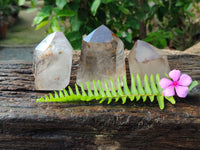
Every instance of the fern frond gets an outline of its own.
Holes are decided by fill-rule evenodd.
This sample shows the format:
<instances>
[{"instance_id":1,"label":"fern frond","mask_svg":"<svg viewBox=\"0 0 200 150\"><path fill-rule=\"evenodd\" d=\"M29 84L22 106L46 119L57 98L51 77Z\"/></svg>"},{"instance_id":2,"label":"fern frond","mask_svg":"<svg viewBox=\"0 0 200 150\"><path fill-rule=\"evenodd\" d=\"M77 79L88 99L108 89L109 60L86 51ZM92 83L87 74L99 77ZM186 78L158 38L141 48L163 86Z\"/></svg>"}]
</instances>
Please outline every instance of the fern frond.
<instances>
[{"instance_id":1,"label":"fern frond","mask_svg":"<svg viewBox=\"0 0 200 150\"><path fill-rule=\"evenodd\" d=\"M122 89L120 79L118 76L117 81L117 90L115 90L116 88L114 85L113 79L111 77L110 80L110 90L109 88L107 80L104 81L105 87L105 92L102 87L102 83L98 80L97 82L93 80L93 92L91 89L89 82L86 82L87 88L87 94L84 88L82 82L80 86L80 92L78 87L75 83L75 89L76 93L75 94L69 85L68 88L68 93L66 89L60 90L57 92L55 92L54 97L50 92L49 96L42 97L36 100L38 101L35 102L66 102L85 101L91 101L96 99L100 103L102 103L107 100L108 105L109 104L114 100L118 102L120 98L122 100L122 104L126 104L127 98L134 102L134 100L138 101L142 98L145 103L148 97L152 103L156 98L158 102L160 109L164 109L164 98L168 100L170 103L175 104L176 102L174 98L172 97L166 97L162 94L163 90L160 86L159 84L160 80L160 77L158 73L156 76L156 83L155 83L153 75L150 76L150 80L149 80L147 75L144 76L144 87L142 86L142 82L140 77L138 73L136 76L136 81L135 83L135 78L132 73L131 76L131 88L129 89L127 82L126 76L124 75L122 80L123 82L123 87ZM192 89L197 83L195 82L192 86ZM137 82L137 87L136 85Z\"/></svg>"}]
</instances>

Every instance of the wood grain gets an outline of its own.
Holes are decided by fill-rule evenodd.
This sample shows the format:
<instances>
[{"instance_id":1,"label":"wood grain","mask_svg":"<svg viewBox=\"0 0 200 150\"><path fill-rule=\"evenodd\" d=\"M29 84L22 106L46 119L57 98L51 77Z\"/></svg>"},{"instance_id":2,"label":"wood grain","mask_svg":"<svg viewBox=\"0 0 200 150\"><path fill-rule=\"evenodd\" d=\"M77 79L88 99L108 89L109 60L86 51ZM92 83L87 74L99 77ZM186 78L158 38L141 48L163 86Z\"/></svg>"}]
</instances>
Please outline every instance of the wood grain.
<instances>
[{"instance_id":1,"label":"wood grain","mask_svg":"<svg viewBox=\"0 0 200 150\"><path fill-rule=\"evenodd\" d=\"M130 149L151 149L153 150L168 149L172 150L177 149L185 150L192 149L200 149L200 87L198 86L193 94L184 99L176 98L178 104L174 105L166 102L166 107L163 111L159 109L157 103L147 103L147 104L131 102L124 105L120 104L110 104L112 105L93 103L71 103L67 104L59 103L35 103L36 99L48 93L48 91L41 92L34 89L34 78L32 72L32 63L19 61L1 61L0 64L0 149L78 149L96 150L97 149L110 150L119 149L117 150ZM177 68L192 76L193 79L200 81L200 56L188 55L176 55L168 57L171 69ZM75 83L79 54L75 54L73 60L73 65L70 86Z\"/></svg>"}]
</instances>

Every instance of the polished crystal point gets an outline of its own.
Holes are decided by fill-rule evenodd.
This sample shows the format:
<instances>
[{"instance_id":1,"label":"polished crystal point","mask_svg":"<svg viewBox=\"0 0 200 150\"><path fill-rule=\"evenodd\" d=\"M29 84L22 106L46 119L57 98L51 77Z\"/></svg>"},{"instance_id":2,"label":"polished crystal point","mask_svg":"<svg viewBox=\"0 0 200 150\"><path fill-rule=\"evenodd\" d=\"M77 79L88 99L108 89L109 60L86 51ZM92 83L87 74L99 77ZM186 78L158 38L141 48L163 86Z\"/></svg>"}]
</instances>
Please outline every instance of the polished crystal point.
<instances>
[{"instance_id":1,"label":"polished crystal point","mask_svg":"<svg viewBox=\"0 0 200 150\"><path fill-rule=\"evenodd\" d=\"M143 41L139 40L137 42L137 46L135 47L136 53L136 58L138 62L143 62L155 59L160 58L159 54L154 50L154 48L147 43Z\"/></svg>"},{"instance_id":2,"label":"polished crystal point","mask_svg":"<svg viewBox=\"0 0 200 150\"><path fill-rule=\"evenodd\" d=\"M102 25L96 29L92 32L86 37L85 36L84 41L89 42L103 43L112 42L112 32L104 25Z\"/></svg>"},{"instance_id":3,"label":"polished crystal point","mask_svg":"<svg viewBox=\"0 0 200 150\"><path fill-rule=\"evenodd\" d=\"M170 70L167 58L167 56L164 56L161 50L143 41L139 40L135 43L135 44L128 57L129 66L130 72L131 73L136 76L137 72L141 77L143 81L144 74L145 75L146 73L149 78L152 73L154 76L158 73L159 73L161 78L165 76L164 72L165 73L168 73Z\"/></svg>"},{"instance_id":4,"label":"polished crystal point","mask_svg":"<svg viewBox=\"0 0 200 150\"><path fill-rule=\"evenodd\" d=\"M80 62L79 68L77 74L77 84L79 85L83 83L85 90L86 88L86 82L88 81L91 87L92 90L93 88L93 80L98 81L96 80L100 80L102 83L103 88L105 89L104 84L104 82L105 78L108 82L109 85L110 83L110 77L112 77L114 81L116 87L117 76L119 76L122 80L122 76L126 74L124 57L124 46L122 41L105 26L103 25L96 29L87 36L86 36L82 42L82 46Z\"/></svg>"},{"instance_id":5,"label":"polished crystal point","mask_svg":"<svg viewBox=\"0 0 200 150\"><path fill-rule=\"evenodd\" d=\"M63 33L61 32L54 32L46 37L35 49L34 54L34 64L35 88L38 90L58 90L64 88L69 84L70 78L71 69L72 61L72 55L73 49Z\"/></svg>"}]
</instances>

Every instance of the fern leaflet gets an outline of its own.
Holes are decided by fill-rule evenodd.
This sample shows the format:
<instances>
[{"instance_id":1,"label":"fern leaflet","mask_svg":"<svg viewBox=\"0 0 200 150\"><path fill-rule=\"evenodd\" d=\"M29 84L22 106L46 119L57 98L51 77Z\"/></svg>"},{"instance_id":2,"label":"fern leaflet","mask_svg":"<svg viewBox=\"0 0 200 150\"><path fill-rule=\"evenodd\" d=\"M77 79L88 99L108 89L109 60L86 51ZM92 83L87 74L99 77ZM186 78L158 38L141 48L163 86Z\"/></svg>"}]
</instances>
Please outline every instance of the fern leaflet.
<instances>
[{"instance_id":1,"label":"fern leaflet","mask_svg":"<svg viewBox=\"0 0 200 150\"><path fill-rule=\"evenodd\" d=\"M158 102L160 109L164 109L164 98L168 100L170 103L175 104L176 102L173 96L169 97L164 97L163 93L162 95L163 90L160 86L159 84L160 80L160 76L158 73L156 76L156 83L155 83L153 75L150 76L150 80L149 80L147 75L144 76L144 87L142 86L142 82L140 77L138 73L136 76L137 87L135 82L135 78L132 73L131 76L131 88L129 89L127 82L126 76L124 74L123 81L123 90L120 83L120 79L118 76L117 81L117 90L115 90L115 88L114 83L112 78L110 78L110 81L111 89L109 89L108 84L106 80L104 81L105 87L105 92L102 87L102 83L98 80L97 82L93 80L93 85L94 89L93 91L91 90L89 82L86 82L87 88L87 94L84 88L82 82L80 87L81 91L80 93L78 86L75 83L75 87L76 95L73 91L69 85L68 88L68 93L66 89L60 90L57 93L55 90L55 95L53 96L50 92L49 96L45 96L45 98L42 97L36 100L36 102L64 102L87 101L91 101L95 99L99 101L99 103L102 103L107 100L108 105L109 104L114 100L118 102L120 98L122 100L122 104L126 104L127 98L131 100L131 101L135 100L138 101L142 98L143 102L147 102L146 101L148 97L152 103L156 98ZM198 84L197 81L193 81L191 85L190 90Z\"/></svg>"}]
</instances>

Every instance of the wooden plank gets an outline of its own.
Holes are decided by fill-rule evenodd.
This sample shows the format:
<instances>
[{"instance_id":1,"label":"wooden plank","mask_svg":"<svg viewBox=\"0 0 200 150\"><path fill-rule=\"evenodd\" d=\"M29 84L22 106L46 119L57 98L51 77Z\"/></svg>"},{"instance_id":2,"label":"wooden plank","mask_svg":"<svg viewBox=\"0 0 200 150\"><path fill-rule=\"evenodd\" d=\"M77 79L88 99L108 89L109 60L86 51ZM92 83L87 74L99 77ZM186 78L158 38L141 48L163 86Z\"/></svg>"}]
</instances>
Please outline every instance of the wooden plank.
<instances>
[{"instance_id":1,"label":"wooden plank","mask_svg":"<svg viewBox=\"0 0 200 150\"><path fill-rule=\"evenodd\" d=\"M185 99L176 98L178 104L172 105L166 102L166 107L163 111L159 109L156 103L151 103L147 104L130 102L124 105L120 104L112 104L112 105L93 103L72 103L68 104L56 103L35 103L36 99L48 93L48 91L44 92L35 91L33 82L34 78L32 74L32 66L31 62L7 62L0 62L0 149L88 149L173 149L200 149L200 92L200 87L196 88L195 94L190 96ZM192 76L193 79L200 81L200 56L188 55L168 56L171 69L176 68ZM70 85L75 83L78 58L78 53L73 61L72 74Z\"/></svg>"}]
</instances>

